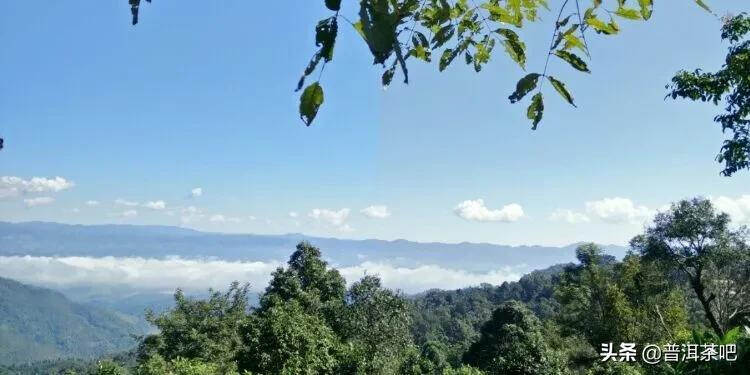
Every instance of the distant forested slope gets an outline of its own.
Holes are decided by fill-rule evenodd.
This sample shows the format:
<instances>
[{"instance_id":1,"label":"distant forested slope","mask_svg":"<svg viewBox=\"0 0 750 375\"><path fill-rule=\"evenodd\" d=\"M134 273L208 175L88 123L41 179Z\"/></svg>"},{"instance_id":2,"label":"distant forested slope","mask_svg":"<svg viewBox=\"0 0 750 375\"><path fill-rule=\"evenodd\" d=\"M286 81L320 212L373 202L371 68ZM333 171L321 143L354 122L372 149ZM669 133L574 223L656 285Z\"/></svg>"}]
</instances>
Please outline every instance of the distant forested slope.
<instances>
[{"instance_id":1,"label":"distant forested slope","mask_svg":"<svg viewBox=\"0 0 750 375\"><path fill-rule=\"evenodd\" d=\"M424 346L430 343L440 345L447 356L447 360L455 365L461 363L461 355L479 338L482 325L489 320L492 314L500 305L511 300L522 301L543 320L553 317L559 309L559 305L555 300L553 294L566 265L560 264L541 270L534 271L524 276L518 282L506 282L499 286L487 284L455 290L431 290L411 298L412 314L412 333L417 345Z\"/></svg>"},{"instance_id":2,"label":"distant forested slope","mask_svg":"<svg viewBox=\"0 0 750 375\"><path fill-rule=\"evenodd\" d=\"M69 357L90 358L130 348L136 343L132 335L139 333L132 323L122 316L106 311L74 303L59 293L51 290L25 285L9 279L0 278L0 365Z\"/></svg>"}]
</instances>

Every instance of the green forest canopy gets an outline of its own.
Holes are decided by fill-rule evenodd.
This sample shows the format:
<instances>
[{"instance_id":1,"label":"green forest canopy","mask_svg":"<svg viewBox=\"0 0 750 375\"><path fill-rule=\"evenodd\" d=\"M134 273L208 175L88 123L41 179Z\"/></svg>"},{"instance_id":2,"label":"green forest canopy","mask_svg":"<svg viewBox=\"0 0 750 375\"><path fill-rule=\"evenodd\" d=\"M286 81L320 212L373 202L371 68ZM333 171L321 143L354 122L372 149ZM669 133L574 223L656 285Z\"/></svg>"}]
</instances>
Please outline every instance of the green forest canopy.
<instances>
[{"instance_id":1,"label":"green forest canopy","mask_svg":"<svg viewBox=\"0 0 750 375\"><path fill-rule=\"evenodd\" d=\"M366 276L348 287L343 277L323 260L321 250L307 243L300 243L285 267L276 269L256 308L248 304L248 285L233 283L226 292L212 291L207 299L188 298L178 289L173 308L161 314L148 313L147 318L160 332L142 339L129 367L110 361L100 361L90 371L95 374L196 375L243 374L475 374L520 375L601 374L668 375L706 374L741 375L750 367L750 335L741 327L750 325L750 253L746 228L732 229L727 215L716 211L707 199L698 198L675 203L632 241L632 251L621 261L607 255L595 244L581 244L576 251L578 263L558 266L526 275L517 282L506 282L499 286L484 285L451 291L433 290L411 298L383 287L377 276ZM663 362L654 366L639 362L602 362L599 353L602 343L727 345L737 345L737 360ZM30 373L26 372L10 369L9 374Z\"/></svg>"}]
</instances>

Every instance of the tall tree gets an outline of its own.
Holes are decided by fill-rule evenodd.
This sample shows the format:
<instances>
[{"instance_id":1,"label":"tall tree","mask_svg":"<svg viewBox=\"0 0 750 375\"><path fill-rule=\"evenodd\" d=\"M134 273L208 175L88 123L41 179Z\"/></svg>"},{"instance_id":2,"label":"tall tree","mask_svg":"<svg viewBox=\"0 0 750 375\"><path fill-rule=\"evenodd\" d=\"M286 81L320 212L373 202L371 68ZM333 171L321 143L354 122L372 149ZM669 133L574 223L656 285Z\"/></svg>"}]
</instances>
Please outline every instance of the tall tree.
<instances>
[{"instance_id":1,"label":"tall tree","mask_svg":"<svg viewBox=\"0 0 750 375\"><path fill-rule=\"evenodd\" d=\"M691 72L685 71L678 72L667 87L671 90L668 96L673 99L680 98L696 101L711 102L717 105L723 102L725 106L725 113L715 116L714 121L721 125L722 132L728 132L731 138L725 140L716 160L725 164L722 174L729 176L742 169L750 168L750 108L750 50L750 18L744 13L733 17L725 17L721 35L723 41L730 42L729 51L721 69L712 73L697 69Z\"/></svg>"},{"instance_id":2,"label":"tall tree","mask_svg":"<svg viewBox=\"0 0 750 375\"><path fill-rule=\"evenodd\" d=\"M657 214L651 226L646 229L645 233L634 238L631 242L631 246L642 254L645 259L658 262L666 267L667 271L676 271L685 278L701 305L711 329L720 337L737 320L746 317L750 314L750 303L749 282L747 269L750 265L748 254L749 250L745 240L745 229L731 230L729 214L717 212L709 200L701 197L674 203L667 212Z\"/></svg>"},{"instance_id":3,"label":"tall tree","mask_svg":"<svg viewBox=\"0 0 750 375\"><path fill-rule=\"evenodd\" d=\"M512 301L504 304L493 312L491 320L482 327L480 339L470 347L464 357L465 362L489 374L506 375L526 375L559 374L563 367L561 356L549 348L542 333L541 324L536 316L521 303L516 301Z\"/></svg>"},{"instance_id":4,"label":"tall tree","mask_svg":"<svg viewBox=\"0 0 750 375\"><path fill-rule=\"evenodd\" d=\"M413 338L410 331L411 319L408 303L402 296L381 286L380 279L374 276L366 276L353 284L347 294L347 306L344 312L344 324L343 337L345 341L352 349L353 366L351 371L364 374L396 374L413 346Z\"/></svg>"},{"instance_id":5,"label":"tall tree","mask_svg":"<svg viewBox=\"0 0 750 375\"><path fill-rule=\"evenodd\" d=\"M307 313L297 300L291 300L284 303L273 306L250 318L242 330L245 347L238 357L239 371L248 371L253 374L276 374L285 375L308 374L335 374L342 348L339 340L335 333L320 317Z\"/></svg>"},{"instance_id":6,"label":"tall tree","mask_svg":"<svg viewBox=\"0 0 750 375\"><path fill-rule=\"evenodd\" d=\"M290 257L286 268L279 268L272 274L272 278L260 301L260 310L263 311L280 304L286 303L293 300L298 302L305 311L312 315L322 315L328 324L334 327L340 327L340 318L339 312L343 305L346 292L346 284L344 279L337 270L328 268L327 264L322 258L321 250L307 242L302 242L297 245L296 250Z\"/></svg>"},{"instance_id":7,"label":"tall tree","mask_svg":"<svg viewBox=\"0 0 750 375\"><path fill-rule=\"evenodd\" d=\"M157 355L168 361L179 358L194 359L220 364L226 372L235 369L236 355L243 344L239 331L249 311L248 298L249 284L241 285L235 281L226 292L211 291L208 299L194 299L187 297L179 289L175 294L175 307L161 314L147 313L147 320L159 330L158 334L147 337L139 347L140 362L146 362L151 357Z\"/></svg>"}]
</instances>

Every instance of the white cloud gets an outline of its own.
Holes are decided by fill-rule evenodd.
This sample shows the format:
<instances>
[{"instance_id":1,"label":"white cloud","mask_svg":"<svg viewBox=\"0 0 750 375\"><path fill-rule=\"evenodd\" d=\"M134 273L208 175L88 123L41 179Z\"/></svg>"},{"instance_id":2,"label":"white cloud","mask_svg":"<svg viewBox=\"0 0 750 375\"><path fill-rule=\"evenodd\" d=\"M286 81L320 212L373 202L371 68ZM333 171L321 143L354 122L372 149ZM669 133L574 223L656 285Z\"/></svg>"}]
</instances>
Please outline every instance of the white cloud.
<instances>
[{"instance_id":1,"label":"white cloud","mask_svg":"<svg viewBox=\"0 0 750 375\"><path fill-rule=\"evenodd\" d=\"M70 210L70 212L75 214L80 213L80 209L78 208L74 208Z\"/></svg>"},{"instance_id":2,"label":"white cloud","mask_svg":"<svg viewBox=\"0 0 750 375\"><path fill-rule=\"evenodd\" d=\"M464 270L447 268L436 265L423 265L411 267L399 267L380 262L365 262L355 266L338 268L340 272L350 284L366 275L376 275L380 277L385 287L402 290L407 293L416 293L431 289L454 289L486 283L497 285L507 281L517 281L522 275L509 266L487 272L469 272Z\"/></svg>"},{"instance_id":3,"label":"white cloud","mask_svg":"<svg viewBox=\"0 0 750 375\"><path fill-rule=\"evenodd\" d=\"M336 227L339 227L343 225L349 216L350 212L350 208L344 208L337 211L326 209L320 209L316 208L311 211L308 215L311 219L329 224Z\"/></svg>"},{"instance_id":4,"label":"white cloud","mask_svg":"<svg viewBox=\"0 0 750 375\"><path fill-rule=\"evenodd\" d=\"M133 218L137 216L138 214L139 213L135 210L126 210L116 216L123 218Z\"/></svg>"},{"instance_id":5,"label":"white cloud","mask_svg":"<svg viewBox=\"0 0 750 375\"><path fill-rule=\"evenodd\" d=\"M654 215L653 211L644 206L637 206L629 199L617 197L613 198L606 198L601 200L586 202L586 210L588 214L597 217L605 222L616 223L630 223L637 224L642 223L650 218Z\"/></svg>"},{"instance_id":6,"label":"white cloud","mask_svg":"<svg viewBox=\"0 0 750 375\"><path fill-rule=\"evenodd\" d=\"M513 203L504 206L500 209L490 209L486 207L482 198L475 200L467 200L458 204L454 209L455 214L464 219L472 221L485 222L514 222L524 217L524 213L523 208L519 204Z\"/></svg>"},{"instance_id":7,"label":"white cloud","mask_svg":"<svg viewBox=\"0 0 750 375\"><path fill-rule=\"evenodd\" d=\"M726 197L727 196L712 197L710 198L716 209L729 215L734 223L741 224L750 224L750 195L743 195L736 198Z\"/></svg>"},{"instance_id":8,"label":"white cloud","mask_svg":"<svg viewBox=\"0 0 750 375\"><path fill-rule=\"evenodd\" d=\"M252 215L248 216L248 218L250 221L254 221L258 219L256 218L258 217Z\"/></svg>"},{"instance_id":9,"label":"white cloud","mask_svg":"<svg viewBox=\"0 0 750 375\"><path fill-rule=\"evenodd\" d=\"M182 209L181 223L187 224L201 220L205 217L201 210L194 206L189 206Z\"/></svg>"},{"instance_id":10,"label":"white cloud","mask_svg":"<svg viewBox=\"0 0 750 375\"><path fill-rule=\"evenodd\" d=\"M360 211L360 212L367 217L372 218L382 219L387 218L391 216L391 213L386 205L372 205L365 208Z\"/></svg>"},{"instance_id":11,"label":"white cloud","mask_svg":"<svg viewBox=\"0 0 750 375\"><path fill-rule=\"evenodd\" d=\"M160 200L156 201L150 201L144 204L143 206L150 209L155 210L163 210L166 208L166 204L163 200Z\"/></svg>"},{"instance_id":12,"label":"white cloud","mask_svg":"<svg viewBox=\"0 0 750 375\"><path fill-rule=\"evenodd\" d=\"M348 224L344 224L342 225L337 227L336 229L341 232L344 233L348 233L356 231Z\"/></svg>"},{"instance_id":13,"label":"white cloud","mask_svg":"<svg viewBox=\"0 0 750 375\"><path fill-rule=\"evenodd\" d=\"M555 221L561 221L573 224L580 223L585 223L590 222L589 217L582 213L577 212L567 209L557 209L549 216L550 220Z\"/></svg>"},{"instance_id":14,"label":"white cloud","mask_svg":"<svg viewBox=\"0 0 750 375\"><path fill-rule=\"evenodd\" d=\"M24 199L24 204L29 208L35 207L37 206L48 205L54 202L55 200L54 198L50 197L36 197L38 198L34 198Z\"/></svg>"},{"instance_id":15,"label":"white cloud","mask_svg":"<svg viewBox=\"0 0 750 375\"><path fill-rule=\"evenodd\" d=\"M65 178L59 177L52 178L36 177L27 180L19 177L11 176L2 176L0 179L0 198L9 198L18 196L23 194L36 193L54 193L69 189L75 186L74 182L66 180Z\"/></svg>"},{"instance_id":16,"label":"white cloud","mask_svg":"<svg viewBox=\"0 0 750 375\"><path fill-rule=\"evenodd\" d=\"M85 205L92 207L97 206L101 203L98 201L94 200L90 200L84 203L87 204Z\"/></svg>"},{"instance_id":17,"label":"white cloud","mask_svg":"<svg viewBox=\"0 0 750 375\"><path fill-rule=\"evenodd\" d=\"M251 288L257 292L264 290L268 283L272 272L284 263L277 261L235 261L174 258L158 259L134 257L47 257L25 256L0 256L0 275L36 285L64 288L93 286L98 287L120 287L148 291L169 292L179 287L187 291L201 292L210 288L225 289L233 281L250 282ZM433 265L423 265L407 267L397 266L382 262L366 262L355 265L337 268L350 284L367 275L377 275L382 279L384 286L410 293L415 293L434 288L452 289L485 283L497 285L503 282L518 280L522 274L510 266L486 272L472 272Z\"/></svg>"},{"instance_id":18,"label":"white cloud","mask_svg":"<svg viewBox=\"0 0 750 375\"><path fill-rule=\"evenodd\" d=\"M296 212L289 212L288 216L291 218L296 218L300 215Z\"/></svg>"},{"instance_id":19,"label":"white cloud","mask_svg":"<svg viewBox=\"0 0 750 375\"><path fill-rule=\"evenodd\" d=\"M138 202L130 201L120 198L119 198L115 200L115 204L117 205L131 207L139 206L140 205Z\"/></svg>"},{"instance_id":20,"label":"white cloud","mask_svg":"<svg viewBox=\"0 0 750 375\"><path fill-rule=\"evenodd\" d=\"M270 274L282 263L266 262L235 262L216 260L191 260L179 258L157 259L132 257L128 258L112 257L95 258L91 257L45 257L17 256L15 257L0 257L0 274L19 281L43 286L62 287L125 287L148 291L169 292L178 287L191 291L204 291L210 288L226 289L232 281L238 280L243 282L248 281L257 292L263 290L270 279Z\"/></svg>"},{"instance_id":21,"label":"white cloud","mask_svg":"<svg viewBox=\"0 0 750 375\"><path fill-rule=\"evenodd\" d=\"M210 216L209 221L215 223L223 223L227 222L238 223L242 221L242 219L240 218L232 217L228 217L224 215L220 214L217 214Z\"/></svg>"},{"instance_id":22,"label":"white cloud","mask_svg":"<svg viewBox=\"0 0 750 375\"><path fill-rule=\"evenodd\" d=\"M190 196L193 198L197 198L202 196L203 194L203 189L200 187L196 187L191 190Z\"/></svg>"}]
</instances>

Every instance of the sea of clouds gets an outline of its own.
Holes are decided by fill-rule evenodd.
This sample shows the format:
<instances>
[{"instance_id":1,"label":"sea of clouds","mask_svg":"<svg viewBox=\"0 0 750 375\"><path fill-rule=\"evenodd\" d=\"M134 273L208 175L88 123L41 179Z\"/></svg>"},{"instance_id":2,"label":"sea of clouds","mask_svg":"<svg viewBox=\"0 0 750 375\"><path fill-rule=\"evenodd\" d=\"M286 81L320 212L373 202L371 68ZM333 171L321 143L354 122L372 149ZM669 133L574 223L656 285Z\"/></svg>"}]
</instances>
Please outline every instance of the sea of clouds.
<instances>
[{"instance_id":1,"label":"sea of clouds","mask_svg":"<svg viewBox=\"0 0 750 375\"><path fill-rule=\"evenodd\" d=\"M134 257L53 257L31 256L1 256L0 261L0 276L29 284L60 289L92 287L121 288L146 292L172 292L176 287L187 291L202 292L209 288L224 289L233 281L249 282L253 291L259 292L265 289L274 270L284 265L284 262L232 261L209 259L189 259L177 257L161 259ZM365 261L356 265L341 267L336 267L349 284L366 275L377 275L382 279L384 286L411 294L435 288L452 289L488 283L497 285L507 281L517 281L524 272L523 267L505 267L487 272L471 272L434 265L415 265L411 267L396 266L383 262Z\"/></svg>"}]
</instances>

